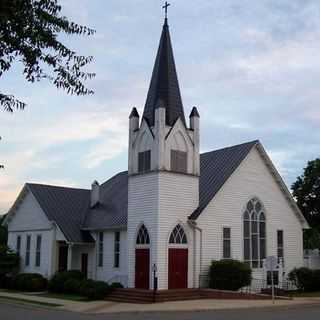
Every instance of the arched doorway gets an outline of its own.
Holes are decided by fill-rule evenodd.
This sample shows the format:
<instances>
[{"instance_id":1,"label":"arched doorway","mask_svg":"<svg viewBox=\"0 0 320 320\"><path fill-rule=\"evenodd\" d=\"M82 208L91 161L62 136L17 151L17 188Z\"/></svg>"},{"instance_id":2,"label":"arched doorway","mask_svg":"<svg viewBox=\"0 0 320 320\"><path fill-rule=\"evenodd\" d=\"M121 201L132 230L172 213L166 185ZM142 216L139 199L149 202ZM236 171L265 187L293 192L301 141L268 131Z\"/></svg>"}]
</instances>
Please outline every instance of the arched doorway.
<instances>
[{"instance_id":1,"label":"arched doorway","mask_svg":"<svg viewBox=\"0 0 320 320\"><path fill-rule=\"evenodd\" d=\"M173 230L171 234L169 239L168 260L168 289L183 289L188 287L188 244L186 235L184 230L179 223Z\"/></svg>"},{"instance_id":2,"label":"arched doorway","mask_svg":"<svg viewBox=\"0 0 320 320\"><path fill-rule=\"evenodd\" d=\"M136 240L135 259L135 288L142 289L149 289L150 287L149 278L150 280L150 239L148 231L144 224L139 229Z\"/></svg>"}]
</instances>

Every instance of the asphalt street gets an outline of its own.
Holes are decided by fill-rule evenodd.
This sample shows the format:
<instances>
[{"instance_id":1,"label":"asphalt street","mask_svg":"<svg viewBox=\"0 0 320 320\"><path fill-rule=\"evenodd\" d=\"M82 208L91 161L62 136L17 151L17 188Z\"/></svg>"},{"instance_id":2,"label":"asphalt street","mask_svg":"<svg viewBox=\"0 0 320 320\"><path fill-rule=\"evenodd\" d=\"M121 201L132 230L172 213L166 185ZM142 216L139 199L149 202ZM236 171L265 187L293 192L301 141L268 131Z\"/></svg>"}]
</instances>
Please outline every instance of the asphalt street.
<instances>
[{"instance_id":1,"label":"asphalt street","mask_svg":"<svg viewBox=\"0 0 320 320\"><path fill-rule=\"evenodd\" d=\"M193 312L166 313L140 313L128 314L124 313L120 314L102 314L96 315L75 313L25 305L17 305L9 303L0 302L0 319L3 320L94 320L150 320L159 320L163 319L170 320L216 320L221 320L225 319L232 320L238 320L242 319L249 320L299 320L301 319L316 320L320 319L320 306L311 306L292 308L278 308L256 309L221 311Z\"/></svg>"}]
</instances>

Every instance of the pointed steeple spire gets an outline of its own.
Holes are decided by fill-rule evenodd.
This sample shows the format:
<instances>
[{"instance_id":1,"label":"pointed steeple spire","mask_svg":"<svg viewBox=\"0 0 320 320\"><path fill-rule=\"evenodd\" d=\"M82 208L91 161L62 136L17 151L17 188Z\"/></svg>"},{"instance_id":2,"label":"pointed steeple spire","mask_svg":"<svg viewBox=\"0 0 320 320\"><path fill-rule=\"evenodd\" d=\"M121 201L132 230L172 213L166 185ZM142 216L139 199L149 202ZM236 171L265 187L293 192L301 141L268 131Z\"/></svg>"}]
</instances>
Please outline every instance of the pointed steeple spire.
<instances>
[{"instance_id":1,"label":"pointed steeple spire","mask_svg":"<svg viewBox=\"0 0 320 320\"><path fill-rule=\"evenodd\" d=\"M185 116L180 91L171 42L168 23L168 19L166 17L165 19L157 55L152 75L151 81L145 106L143 116L148 122L150 126L154 126L155 110L161 106L166 108L166 124L172 126L179 116L185 125Z\"/></svg>"}]
</instances>

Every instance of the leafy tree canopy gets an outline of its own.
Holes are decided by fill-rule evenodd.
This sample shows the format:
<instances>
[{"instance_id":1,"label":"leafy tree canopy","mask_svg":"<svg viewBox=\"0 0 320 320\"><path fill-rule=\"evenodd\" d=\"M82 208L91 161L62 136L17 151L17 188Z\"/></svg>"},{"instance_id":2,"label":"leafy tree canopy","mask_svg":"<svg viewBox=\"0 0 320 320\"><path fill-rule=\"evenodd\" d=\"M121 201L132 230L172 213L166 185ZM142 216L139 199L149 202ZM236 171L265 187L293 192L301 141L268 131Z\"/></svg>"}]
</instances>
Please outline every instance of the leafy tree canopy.
<instances>
[{"instance_id":1,"label":"leafy tree canopy","mask_svg":"<svg viewBox=\"0 0 320 320\"><path fill-rule=\"evenodd\" d=\"M296 182L293 183L292 187L293 195L297 201L297 203L303 214L306 219L312 228L313 229L305 232L307 248L320 247L320 157L312 161L309 161L302 175L297 178Z\"/></svg>"},{"instance_id":2,"label":"leafy tree canopy","mask_svg":"<svg viewBox=\"0 0 320 320\"><path fill-rule=\"evenodd\" d=\"M46 79L53 83L55 87L64 89L68 94L85 95L93 93L93 91L89 89L82 82L95 76L94 74L83 71L83 68L92 61L92 56L87 57L79 55L57 39L62 34L91 36L95 31L92 29L78 24L68 20L68 18L61 15L61 7L56 0L0 0L0 78L8 71L16 60L23 63L23 75L28 82L33 82ZM7 111L11 112L15 109L24 109L25 103L18 100L11 94L0 92L0 105Z\"/></svg>"},{"instance_id":3,"label":"leafy tree canopy","mask_svg":"<svg viewBox=\"0 0 320 320\"><path fill-rule=\"evenodd\" d=\"M3 226L2 225L3 222L6 216L5 215L1 216L0 214L0 245L6 245L7 243L7 235L8 237L7 227Z\"/></svg>"},{"instance_id":4,"label":"leafy tree canopy","mask_svg":"<svg viewBox=\"0 0 320 320\"><path fill-rule=\"evenodd\" d=\"M20 258L17 253L16 253L5 245L0 245L0 278L10 273L15 273L19 271Z\"/></svg>"}]
</instances>

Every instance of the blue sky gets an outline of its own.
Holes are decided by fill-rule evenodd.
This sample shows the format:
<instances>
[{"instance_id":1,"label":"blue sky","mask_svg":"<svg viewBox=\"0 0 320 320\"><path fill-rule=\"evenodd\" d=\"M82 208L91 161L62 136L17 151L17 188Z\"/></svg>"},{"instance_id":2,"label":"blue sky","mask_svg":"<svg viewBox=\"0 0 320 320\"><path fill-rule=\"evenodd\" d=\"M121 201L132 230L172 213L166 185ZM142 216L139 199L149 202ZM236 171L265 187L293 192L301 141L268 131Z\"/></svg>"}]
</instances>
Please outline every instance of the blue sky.
<instances>
[{"instance_id":1,"label":"blue sky","mask_svg":"<svg viewBox=\"0 0 320 320\"><path fill-rule=\"evenodd\" d=\"M199 0L195 2L179 0L172 0L169 12L169 21L180 85L186 114L188 115L193 105L198 107L201 117L201 150L206 151L255 139L260 139L288 185L300 174L307 161L319 157L320 123L320 58L320 1L296 0ZM57 90L48 83L28 84L23 79L21 65L17 64L0 79L1 92L14 94L29 105L23 112L18 111L13 114L0 112L0 132L3 138L0 144L0 159L7 168L0 173L0 214L6 212L26 181L88 188L95 178L101 183L114 174L127 168L127 142L128 116L132 107L136 106L141 114L144 105L163 22L162 1L156 0L61 0L64 14L77 22L93 27L98 31L94 37L81 37L65 38L65 42L81 54L94 56L95 60L88 69L97 73L96 78L87 84L95 90L95 95L86 97L73 97Z\"/></svg>"}]
</instances>

